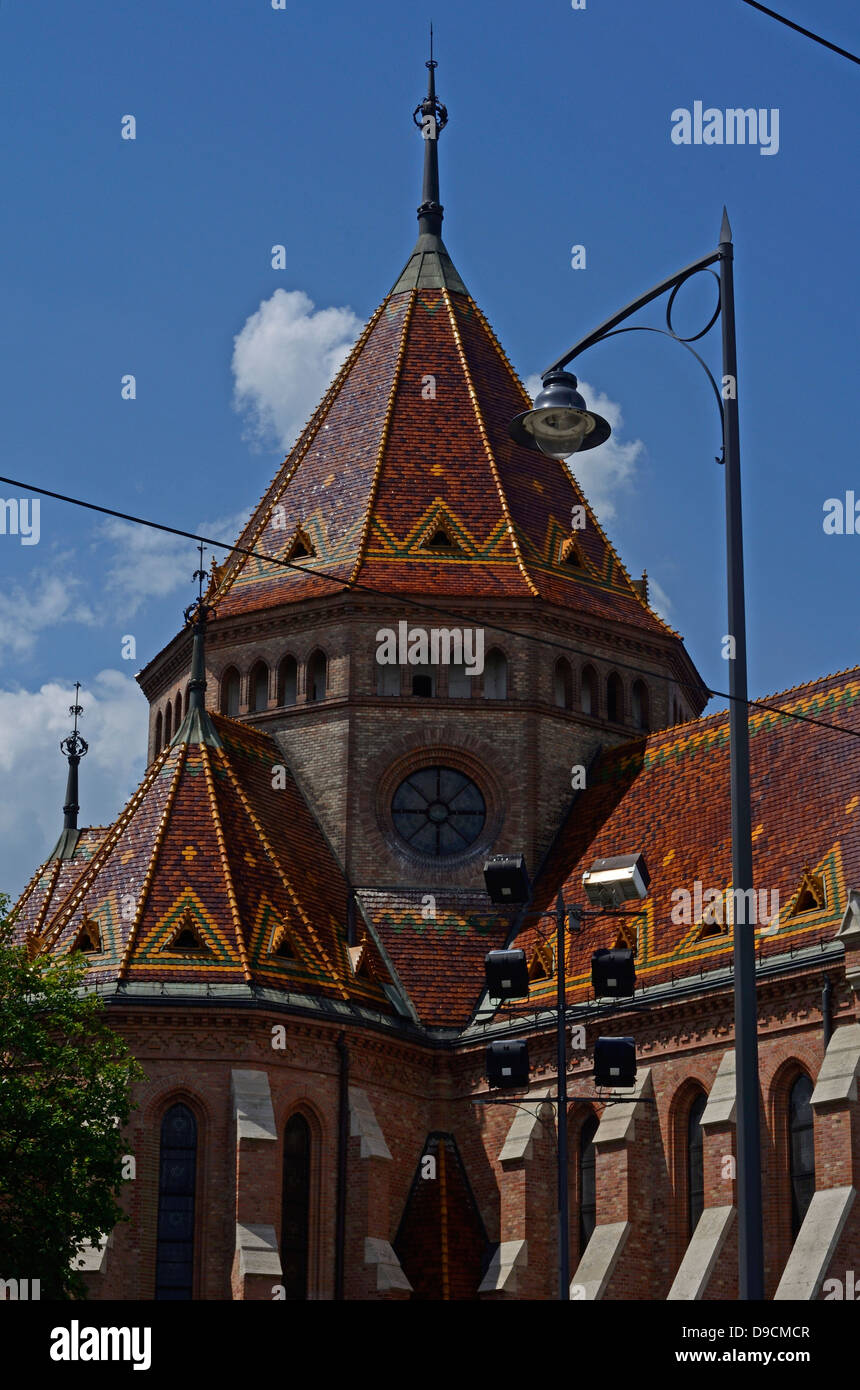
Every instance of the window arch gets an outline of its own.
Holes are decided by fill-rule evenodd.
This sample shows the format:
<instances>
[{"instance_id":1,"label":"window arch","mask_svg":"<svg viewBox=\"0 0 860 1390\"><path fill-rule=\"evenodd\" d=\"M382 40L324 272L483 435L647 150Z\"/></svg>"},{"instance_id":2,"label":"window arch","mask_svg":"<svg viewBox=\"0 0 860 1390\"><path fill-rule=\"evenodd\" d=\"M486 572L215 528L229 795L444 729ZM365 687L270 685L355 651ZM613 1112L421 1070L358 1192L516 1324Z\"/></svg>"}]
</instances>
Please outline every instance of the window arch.
<instances>
[{"instance_id":1,"label":"window arch","mask_svg":"<svg viewBox=\"0 0 860 1390\"><path fill-rule=\"evenodd\" d=\"M184 713L187 717L190 707L190 685L185 688L184 703Z\"/></svg>"},{"instance_id":2,"label":"window arch","mask_svg":"<svg viewBox=\"0 0 860 1390\"><path fill-rule=\"evenodd\" d=\"M237 717L239 712L240 688L240 680L239 673L235 667L230 667L223 674L221 682L221 713L231 717Z\"/></svg>"},{"instance_id":3,"label":"window arch","mask_svg":"<svg viewBox=\"0 0 860 1390\"><path fill-rule=\"evenodd\" d=\"M154 751L156 755L161 751L163 738L163 717L160 711L157 714L155 722Z\"/></svg>"},{"instance_id":4,"label":"window arch","mask_svg":"<svg viewBox=\"0 0 860 1390\"><path fill-rule=\"evenodd\" d=\"M789 1162L791 1189L791 1222L792 1238L796 1238L805 1217L815 1189L815 1164L813 1114L810 1101L813 1090L812 1082L806 1073L802 1071L791 1086L788 1098L789 1144Z\"/></svg>"},{"instance_id":5,"label":"window arch","mask_svg":"<svg viewBox=\"0 0 860 1390\"><path fill-rule=\"evenodd\" d=\"M692 1101L687 1114L686 1140L687 1196L687 1224L688 1234L692 1236L704 1208L703 1131L701 1127L701 1119L707 1104L707 1094L699 1090Z\"/></svg>"},{"instance_id":6,"label":"window arch","mask_svg":"<svg viewBox=\"0 0 860 1390\"><path fill-rule=\"evenodd\" d=\"M614 671L609 677L607 683L607 717L611 722L620 723L623 719L623 688L621 678Z\"/></svg>"},{"instance_id":7,"label":"window arch","mask_svg":"<svg viewBox=\"0 0 860 1390\"><path fill-rule=\"evenodd\" d=\"M596 1224L596 1151L593 1142L600 1122L596 1114L590 1113L580 1128L578 1148L579 1182L579 1249L581 1257L590 1239Z\"/></svg>"},{"instance_id":8,"label":"window arch","mask_svg":"<svg viewBox=\"0 0 860 1390\"><path fill-rule=\"evenodd\" d=\"M596 673L593 667L587 665L582 672L581 695L581 708L584 713L596 717L598 713L598 685Z\"/></svg>"},{"instance_id":9,"label":"window arch","mask_svg":"<svg viewBox=\"0 0 860 1390\"><path fill-rule=\"evenodd\" d=\"M507 660L502 651L494 647L487 655L484 670L484 697L490 699L506 699L508 692L508 665Z\"/></svg>"},{"instance_id":10,"label":"window arch","mask_svg":"<svg viewBox=\"0 0 860 1390\"><path fill-rule=\"evenodd\" d=\"M249 711L254 712L261 712L266 710L268 703L269 669L263 661L258 661L251 670L249 685Z\"/></svg>"},{"instance_id":11,"label":"window arch","mask_svg":"<svg viewBox=\"0 0 860 1390\"><path fill-rule=\"evenodd\" d=\"M436 675L435 670L431 665L421 664L412 667L411 688L412 694L420 698L433 698L436 694Z\"/></svg>"},{"instance_id":12,"label":"window arch","mask_svg":"<svg viewBox=\"0 0 860 1390\"><path fill-rule=\"evenodd\" d=\"M176 696L174 708L174 729L177 733L182 723L182 696L180 691Z\"/></svg>"},{"instance_id":13,"label":"window arch","mask_svg":"<svg viewBox=\"0 0 860 1390\"><path fill-rule=\"evenodd\" d=\"M634 683L632 689L632 715L634 724L641 729L648 729L650 716L648 690L645 682L638 678Z\"/></svg>"},{"instance_id":14,"label":"window arch","mask_svg":"<svg viewBox=\"0 0 860 1390\"><path fill-rule=\"evenodd\" d=\"M573 676L570 664L565 658L561 658L555 663L554 674L554 704L560 708L569 709L573 708Z\"/></svg>"},{"instance_id":15,"label":"window arch","mask_svg":"<svg viewBox=\"0 0 860 1390\"><path fill-rule=\"evenodd\" d=\"M311 1153L311 1135L309 1123L301 1113L295 1113L287 1122L284 1133L281 1232L280 1254L282 1269L281 1279L287 1299L304 1300L308 1298L308 1273L310 1237Z\"/></svg>"},{"instance_id":16,"label":"window arch","mask_svg":"<svg viewBox=\"0 0 860 1390\"><path fill-rule=\"evenodd\" d=\"M399 665L385 664L377 664L376 694L380 696L399 696L401 692L401 669Z\"/></svg>"},{"instance_id":17,"label":"window arch","mask_svg":"<svg viewBox=\"0 0 860 1390\"><path fill-rule=\"evenodd\" d=\"M278 671L278 692L277 697L279 706L290 706L296 704L297 694L297 688L298 668L296 658L289 654L282 659Z\"/></svg>"},{"instance_id":18,"label":"window arch","mask_svg":"<svg viewBox=\"0 0 860 1390\"><path fill-rule=\"evenodd\" d=\"M160 1141L159 1188L156 1257L156 1300L180 1300L193 1298L194 1240L197 1153L197 1124L193 1112L186 1104L179 1102L168 1108L162 1119Z\"/></svg>"},{"instance_id":19,"label":"window arch","mask_svg":"<svg viewBox=\"0 0 860 1390\"><path fill-rule=\"evenodd\" d=\"M170 744L172 737L172 706L170 701L168 700L165 710L164 729L164 738L165 746Z\"/></svg>"},{"instance_id":20,"label":"window arch","mask_svg":"<svg viewBox=\"0 0 860 1390\"><path fill-rule=\"evenodd\" d=\"M319 649L309 657L307 668L307 701L322 701L326 699L327 687L327 663L325 654Z\"/></svg>"}]
</instances>

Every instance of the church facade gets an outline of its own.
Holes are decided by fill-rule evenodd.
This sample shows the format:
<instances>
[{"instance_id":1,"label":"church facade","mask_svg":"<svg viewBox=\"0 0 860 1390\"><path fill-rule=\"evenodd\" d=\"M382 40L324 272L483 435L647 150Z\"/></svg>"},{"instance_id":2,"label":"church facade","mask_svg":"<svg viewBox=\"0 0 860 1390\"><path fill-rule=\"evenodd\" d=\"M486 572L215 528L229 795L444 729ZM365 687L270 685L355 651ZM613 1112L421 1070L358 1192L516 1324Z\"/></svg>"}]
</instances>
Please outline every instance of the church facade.
<instances>
[{"instance_id":1,"label":"church facade","mask_svg":"<svg viewBox=\"0 0 860 1390\"><path fill-rule=\"evenodd\" d=\"M215 565L186 625L138 677L150 705L148 765L141 784L110 828L68 828L15 907L18 930L36 952L86 952L89 979L145 1071L126 1138L136 1175L123 1189L129 1219L81 1254L91 1299L548 1299L557 1296L555 1061L555 901L581 902L583 873L597 857L643 852L651 888L634 918L591 917L566 940L568 1020L578 1038L567 1077L572 1299L713 1299L737 1297L731 879L727 714L702 715L709 693L680 639L649 605L647 578L631 579L566 463L518 447L507 426L531 401L442 242L436 141L448 114L436 99L432 64L428 97L415 111L426 142L418 243L222 565ZM821 725L860 728L860 669L820 678L750 709L762 1137L767 1297L834 1298L860 1263L860 1105L860 790L854 745ZM528 1039L531 1080L519 1106L487 1104L486 1045L505 1037ZM639 1073L627 1099L614 1103L593 1084L594 1041L605 1034L635 1038ZM590 985L592 952L619 944L636 950L637 990L632 1004L596 1002ZM535 880L529 908L495 908L484 890L483 863L492 854L524 855ZM499 1008L484 992L484 955L507 945L526 951L529 1001Z\"/></svg>"}]
</instances>

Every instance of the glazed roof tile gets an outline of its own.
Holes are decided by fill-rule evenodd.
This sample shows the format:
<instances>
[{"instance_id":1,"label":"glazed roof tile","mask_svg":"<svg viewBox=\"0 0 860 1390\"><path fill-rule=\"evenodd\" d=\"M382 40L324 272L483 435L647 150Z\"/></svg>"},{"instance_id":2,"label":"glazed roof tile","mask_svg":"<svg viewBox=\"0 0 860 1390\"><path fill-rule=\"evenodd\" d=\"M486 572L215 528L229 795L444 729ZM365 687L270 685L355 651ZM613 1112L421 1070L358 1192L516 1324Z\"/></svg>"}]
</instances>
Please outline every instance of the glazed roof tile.
<instances>
[{"instance_id":1,"label":"glazed roof tile","mask_svg":"<svg viewBox=\"0 0 860 1390\"><path fill-rule=\"evenodd\" d=\"M581 875L596 858L642 851L652 877L649 892L638 914L623 923L609 915L585 920L581 934L567 938L571 1003L590 998L590 958L598 947L612 946L622 924L632 927L637 937L637 985L652 985L731 965L732 927L713 935L699 908L708 906L707 890L731 890L731 849L728 718L725 711L660 732L606 753L592 771L589 788L578 796L538 878L533 912L552 913L559 886L566 904L586 904ZM754 707L749 718L754 872L757 897L756 954L763 960L835 938L850 888L860 884L860 745L855 738ZM765 699L776 706L860 732L860 668L816 681ZM820 909L796 912L798 890L806 869L824 882L826 901ZM554 978L532 982L528 1007L552 1004L556 986ZM531 912L515 939L530 959L540 940ZM551 919L541 926L554 948L555 932ZM690 894L690 912L686 920L680 889Z\"/></svg>"}]
</instances>

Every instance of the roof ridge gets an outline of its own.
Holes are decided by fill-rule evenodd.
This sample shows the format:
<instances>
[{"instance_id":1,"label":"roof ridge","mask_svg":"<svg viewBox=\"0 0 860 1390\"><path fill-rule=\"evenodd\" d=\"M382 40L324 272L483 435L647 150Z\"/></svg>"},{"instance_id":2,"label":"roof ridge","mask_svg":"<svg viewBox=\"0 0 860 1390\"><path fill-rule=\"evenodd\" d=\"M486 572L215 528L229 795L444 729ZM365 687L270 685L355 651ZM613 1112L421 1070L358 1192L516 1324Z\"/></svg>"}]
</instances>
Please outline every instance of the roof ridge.
<instances>
[{"instance_id":1,"label":"roof ridge","mask_svg":"<svg viewBox=\"0 0 860 1390\"><path fill-rule=\"evenodd\" d=\"M284 494L317 435L320 426L331 408L343 382L345 382L354 363L391 298L389 292L368 320L344 362L334 376L318 406L286 455L275 476L255 507L236 543L246 549L252 549L268 524L274 507ZM213 604L226 597L250 557L233 551L228 559L227 568L220 578L211 598ZM282 479L283 470L292 458L286 477Z\"/></svg>"},{"instance_id":2,"label":"roof ridge","mask_svg":"<svg viewBox=\"0 0 860 1390\"><path fill-rule=\"evenodd\" d=\"M209 800L213 818L213 822L225 883L236 935L238 952L246 982L250 983L253 977L249 962L243 933L241 916L229 861L220 810L217 800L209 746L204 743L200 745Z\"/></svg>"},{"instance_id":3,"label":"roof ridge","mask_svg":"<svg viewBox=\"0 0 860 1390\"><path fill-rule=\"evenodd\" d=\"M91 881L101 868L102 864L126 827L166 762L171 750L168 744L146 770L143 778L123 808L81 873L70 887L68 894L57 907L54 917L64 919L59 922L55 920L52 933L43 944L44 948L52 947L75 910L79 899L85 896L85 881Z\"/></svg>"},{"instance_id":4,"label":"roof ridge","mask_svg":"<svg viewBox=\"0 0 860 1390\"><path fill-rule=\"evenodd\" d=\"M305 910L299 895L285 871L279 857L274 854L271 844L245 793L225 752L221 751L221 755L225 763L225 769L244 809L267 853L292 902L294 907L316 945L321 959L329 973L334 987L339 988L344 998L349 999L349 992L339 977L335 965L331 962L308 914Z\"/></svg>"},{"instance_id":5,"label":"roof ridge","mask_svg":"<svg viewBox=\"0 0 860 1390\"><path fill-rule=\"evenodd\" d=\"M541 598L540 592L531 577L521 553L515 525L507 497L504 490L473 380L462 338L456 320L450 295L446 287L442 292L462 369L464 373L479 432L497 489L510 540L518 566L534 598Z\"/></svg>"},{"instance_id":6,"label":"roof ridge","mask_svg":"<svg viewBox=\"0 0 860 1390\"><path fill-rule=\"evenodd\" d=\"M134 918L117 970L117 982L123 980L126 976L131 960L132 949L136 939L155 872L156 863L164 840L181 778L181 774L188 756L189 744L178 745L178 754L174 774L162 814L154 837L149 861L142 881Z\"/></svg>"},{"instance_id":7,"label":"roof ridge","mask_svg":"<svg viewBox=\"0 0 860 1390\"><path fill-rule=\"evenodd\" d=\"M400 338L385 415L382 426L366 508L356 560L348 580L349 586L355 582L364 563L373 512L384 468L384 459L407 347L410 325L418 292L417 288L412 290L402 324Z\"/></svg>"}]
</instances>

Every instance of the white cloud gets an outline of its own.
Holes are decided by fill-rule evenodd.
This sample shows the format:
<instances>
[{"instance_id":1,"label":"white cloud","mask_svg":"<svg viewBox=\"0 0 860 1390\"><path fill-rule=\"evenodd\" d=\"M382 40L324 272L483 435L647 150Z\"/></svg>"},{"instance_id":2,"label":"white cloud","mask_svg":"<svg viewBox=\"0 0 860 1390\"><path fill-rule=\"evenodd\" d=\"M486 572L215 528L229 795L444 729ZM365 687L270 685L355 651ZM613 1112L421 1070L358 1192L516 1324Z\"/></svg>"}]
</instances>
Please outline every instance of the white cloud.
<instances>
[{"instance_id":1,"label":"white cloud","mask_svg":"<svg viewBox=\"0 0 860 1390\"><path fill-rule=\"evenodd\" d=\"M55 568L49 573L44 573L26 589L19 585L0 595L0 655L5 651L16 657L25 657L31 654L42 631L63 622L73 622L91 626L96 625L97 619L91 607L80 599L81 582L70 574L58 575Z\"/></svg>"},{"instance_id":2,"label":"white cloud","mask_svg":"<svg viewBox=\"0 0 860 1390\"><path fill-rule=\"evenodd\" d=\"M131 617L149 598L162 598L179 591L185 594L189 604L197 591L191 578L200 561L192 540L110 517L100 526L100 536L109 541L114 548L106 573L105 597L123 617ZM229 543L234 542L248 518L250 509L212 522L202 522L197 529L199 534ZM208 572L212 551L208 546L204 558L204 567ZM227 556L227 551L215 550L215 556L220 565Z\"/></svg>"},{"instance_id":3,"label":"white cloud","mask_svg":"<svg viewBox=\"0 0 860 1390\"><path fill-rule=\"evenodd\" d=\"M34 690L0 691L0 773L6 793L0 801L0 891L16 896L54 846L62 828L67 766L58 744L73 727L68 707L74 703L74 687L51 681ZM111 824L144 772L146 748L146 701L133 678L115 670L101 670L80 692L80 703L85 709L79 727L90 748L80 766L80 825Z\"/></svg>"},{"instance_id":4,"label":"white cloud","mask_svg":"<svg viewBox=\"0 0 860 1390\"><path fill-rule=\"evenodd\" d=\"M619 498L626 492L631 495L636 466L644 452L644 444L640 439L622 443L623 417L621 405L580 378L578 388L590 408L607 419L612 427L612 434L609 440L597 450L575 455L567 462L586 497L602 524L611 522L617 517ZM541 377L533 374L526 379L526 388L533 400L541 388Z\"/></svg>"},{"instance_id":5,"label":"white cloud","mask_svg":"<svg viewBox=\"0 0 860 1390\"><path fill-rule=\"evenodd\" d=\"M650 606L666 621L671 623L674 605L666 592L654 577L650 573L648 577L649 599Z\"/></svg>"},{"instance_id":6,"label":"white cloud","mask_svg":"<svg viewBox=\"0 0 860 1390\"><path fill-rule=\"evenodd\" d=\"M235 338L232 365L235 381L234 405L248 417L250 437L262 445L277 443L285 451L290 448L348 354L363 325L350 308L328 308L317 310L305 292L279 289L251 315Z\"/></svg>"}]
</instances>

